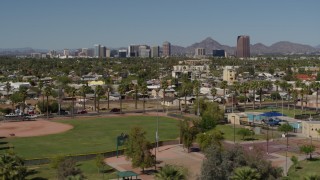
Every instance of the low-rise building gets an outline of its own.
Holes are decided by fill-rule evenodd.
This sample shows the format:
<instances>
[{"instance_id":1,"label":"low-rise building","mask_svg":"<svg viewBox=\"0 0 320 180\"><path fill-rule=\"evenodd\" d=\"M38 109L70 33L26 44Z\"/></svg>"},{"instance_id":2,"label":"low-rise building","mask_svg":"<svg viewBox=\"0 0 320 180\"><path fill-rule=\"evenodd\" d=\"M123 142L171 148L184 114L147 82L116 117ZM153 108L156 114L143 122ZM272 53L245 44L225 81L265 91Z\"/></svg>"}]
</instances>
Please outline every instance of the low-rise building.
<instances>
[{"instance_id":1,"label":"low-rise building","mask_svg":"<svg viewBox=\"0 0 320 180\"><path fill-rule=\"evenodd\" d=\"M306 137L319 138L319 134L318 132L320 129L320 121L303 121L302 124L302 134Z\"/></svg>"}]
</instances>

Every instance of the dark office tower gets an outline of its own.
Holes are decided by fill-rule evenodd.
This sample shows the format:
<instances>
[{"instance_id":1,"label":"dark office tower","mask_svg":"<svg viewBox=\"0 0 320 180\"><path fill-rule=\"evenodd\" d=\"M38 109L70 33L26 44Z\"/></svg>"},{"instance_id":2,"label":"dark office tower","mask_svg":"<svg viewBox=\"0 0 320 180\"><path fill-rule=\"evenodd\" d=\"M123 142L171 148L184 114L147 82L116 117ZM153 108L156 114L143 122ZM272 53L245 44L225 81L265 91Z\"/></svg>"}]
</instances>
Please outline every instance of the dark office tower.
<instances>
[{"instance_id":1,"label":"dark office tower","mask_svg":"<svg viewBox=\"0 0 320 180\"><path fill-rule=\"evenodd\" d=\"M247 36L241 35L243 36L238 36L237 38L237 42L236 57L241 58L246 58L250 57L250 40L249 36Z\"/></svg>"},{"instance_id":2,"label":"dark office tower","mask_svg":"<svg viewBox=\"0 0 320 180\"><path fill-rule=\"evenodd\" d=\"M99 44L95 44L94 47L94 56L95 58L99 58L100 54L100 49L101 45Z\"/></svg>"},{"instance_id":3,"label":"dark office tower","mask_svg":"<svg viewBox=\"0 0 320 180\"><path fill-rule=\"evenodd\" d=\"M106 47L104 46L100 46L99 57L100 58L105 58L106 56Z\"/></svg>"},{"instance_id":4,"label":"dark office tower","mask_svg":"<svg viewBox=\"0 0 320 180\"><path fill-rule=\"evenodd\" d=\"M225 54L225 50L213 50L212 54L214 58L215 57L225 57L226 55Z\"/></svg>"},{"instance_id":5,"label":"dark office tower","mask_svg":"<svg viewBox=\"0 0 320 180\"><path fill-rule=\"evenodd\" d=\"M162 56L165 57L170 57L171 55L171 44L170 43L166 41L166 42L163 43Z\"/></svg>"}]
</instances>

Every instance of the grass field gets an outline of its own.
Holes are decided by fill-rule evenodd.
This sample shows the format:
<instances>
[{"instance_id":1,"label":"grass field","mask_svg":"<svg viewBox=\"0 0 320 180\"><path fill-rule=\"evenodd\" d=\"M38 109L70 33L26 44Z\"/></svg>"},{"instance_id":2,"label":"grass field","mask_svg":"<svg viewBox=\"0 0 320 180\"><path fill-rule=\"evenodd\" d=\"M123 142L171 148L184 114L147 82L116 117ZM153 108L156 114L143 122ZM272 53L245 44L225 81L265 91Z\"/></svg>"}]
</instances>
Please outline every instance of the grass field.
<instances>
[{"instance_id":1,"label":"grass field","mask_svg":"<svg viewBox=\"0 0 320 180\"><path fill-rule=\"evenodd\" d=\"M292 165L290 168L288 174L290 180L300 180L309 175L319 175L320 177L320 170L319 172L320 163L320 159L315 159L311 161L308 160L300 161L298 165L299 168L295 169Z\"/></svg>"},{"instance_id":2,"label":"grass field","mask_svg":"<svg viewBox=\"0 0 320 180\"><path fill-rule=\"evenodd\" d=\"M34 158L49 157L53 157L57 155L68 155L111 151L116 149L116 137L123 133L128 133L132 127L139 126L143 128L147 133L146 138L153 142L155 138L156 124L157 117L147 116L131 116L129 117L113 117L101 118L83 119L61 120L57 122L71 124L74 128L66 132L58 134L35 137L1 139L1 141L6 141L8 146L13 146L16 153L20 156L27 159ZM159 117L159 134L160 140L176 139L179 134L178 122L177 120L165 117Z\"/></svg>"},{"instance_id":3,"label":"grass field","mask_svg":"<svg viewBox=\"0 0 320 180\"><path fill-rule=\"evenodd\" d=\"M99 173L94 160L91 160L87 161L82 161L77 163L77 167L81 169L84 175L87 179L113 179L117 178L116 171L111 168L112 167L107 166L105 167L104 172L103 174ZM43 180L56 179L56 177L57 173L55 169L51 168L49 164L45 164L47 165L32 166L28 166L28 171L31 172L31 176L30 174L26 179L31 180Z\"/></svg>"}]
</instances>

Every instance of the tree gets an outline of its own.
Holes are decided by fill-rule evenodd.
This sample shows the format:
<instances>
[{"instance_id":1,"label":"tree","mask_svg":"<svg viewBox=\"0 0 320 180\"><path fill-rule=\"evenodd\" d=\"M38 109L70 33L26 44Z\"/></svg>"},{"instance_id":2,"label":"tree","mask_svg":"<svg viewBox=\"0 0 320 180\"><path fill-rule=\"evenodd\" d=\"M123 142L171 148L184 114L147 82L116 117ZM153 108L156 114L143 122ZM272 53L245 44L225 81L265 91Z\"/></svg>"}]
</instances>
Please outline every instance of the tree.
<instances>
[{"instance_id":1,"label":"tree","mask_svg":"<svg viewBox=\"0 0 320 180\"><path fill-rule=\"evenodd\" d=\"M286 149L286 158L287 156L289 141L289 134L288 136L289 132L291 132L293 129L293 127L288 123L284 124L283 124L279 127L278 128L279 131L284 132L287 139L286 146L287 146Z\"/></svg>"},{"instance_id":2,"label":"tree","mask_svg":"<svg viewBox=\"0 0 320 180\"><path fill-rule=\"evenodd\" d=\"M226 89L228 86L228 82L226 81L222 81L220 85L220 88L223 89L223 94L224 102L223 100L224 106L224 111L225 109L225 101L226 95L225 97L226 93Z\"/></svg>"},{"instance_id":3,"label":"tree","mask_svg":"<svg viewBox=\"0 0 320 180\"><path fill-rule=\"evenodd\" d=\"M104 157L103 154L98 154L100 155L97 155L95 159L95 163L97 167L98 173L102 173L100 172L104 173L103 171L106 165L104 161Z\"/></svg>"},{"instance_id":4,"label":"tree","mask_svg":"<svg viewBox=\"0 0 320 180\"><path fill-rule=\"evenodd\" d=\"M211 145L213 144L218 146L221 147L222 145L222 140L224 139L223 134L222 132L217 130L213 130L213 131L202 133L197 134L196 139L196 140L200 147L200 149L204 151L207 148Z\"/></svg>"},{"instance_id":5,"label":"tree","mask_svg":"<svg viewBox=\"0 0 320 180\"><path fill-rule=\"evenodd\" d=\"M129 137L125 144L125 156L129 159L130 159L132 163L132 167L138 167L142 168L143 172L144 172L145 167L146 168L152 167L155 163L155 159L153 155L152 155L150 151L152 147L151 142L147 141L145 136L147 132L143 131L140 127L136 127L132 128L129 134Z\"/></svg>"},{"instance_id":6,"label":"tree","mask_svg":"<svg viewBox=\"0 0 320 180\"><path fill-rule=\"evenodd\" d=\"M269 81L258 81L259 94L259 98L260 108L262 105L262 97L263 89L270 89L272 87L272 83Z\"/></svg>"},{"instance_id":7,"label":"tree","mask_svg":"<svg viewBox=\"0 0 320 180\"><path fill-rule=\"evenodd\" d=\"M15 104L16 104L22 101L22 98L19 92L14 92L10 97L10 99L12 107L12 112L14 112L15 108Z\"/></svg>"},{"instance_id":8,"label":"tree","mask_svg":"<svg viewBox=\"0 0 320 180\"><path fill-rule=\"evenodd\" d=\"M254 135L254 131L250 130L246 128L241 128L237 133L237 134L242 136L242 140L245 140L245 137L248 136Z\"/></svg>"},{"instance_id":9,"label":"tree","mask_svg":"<svg viewBox=\"0 0 320 180\"><path fill-rule=\"evenodd\" d=\"M137 107L138 101L138 95L139 85L138 84L134 84L133 87L133 88L135 95L135 109L139 108Z\"/></svg>"},{"instance_id":10,"label":"tree","mask_svg":"<svg viewBox=\"0 0 320 180\"><path fill-rule=\"evenodd\" d=\"M142 93L143 99L143 111L145 114L145 96L147 95L148 91L147 85L145 82L143 83L139 86L140 90L141 95Z\"/></svg>"},{"instance_id":11,"label":"tree","mask_svg":"<svg viewBox=\"0 0 320 180\"><path fill-rule=\"evenodd\" d=\"M59 163L57 171L58 177L59 180L63 180L73 178L75 178L77 175L81 180L85 178L84 177L81 170L77 167L76 162L76 161L70 158L66 158L61 162Z\"/></svg>"},{"instance_id":12,"label":"tree","mask_svg":"<svg viewBox=\"0 0 320 180\"><path fill-rule=\"evenodd\" d=\"M12 89L11 84L11 83L7 81L5 85L6 95L7 95L7 99L9 99L9 94Z\"/></svg>"},{"instance_id":13,"label":"tree","mask_svg":"<svg viewBox=\"0 0 320 180\"><path fill-rule=\"evenodd\" d=\"M258 81L251 81L249 85L251 90L253 90L253 109L255 109L255 101L256 91L259 87L259 85Z\"/></svg>"},{"instance_id":14,"label":"tree","mask_svg":"<svg viewBox=\"0 0 320 180\"><path fill-rule=\"evenodd\" d=\"M256 169L246 166L244 167L239 167L234 170L234 174L231 178L231 180L260 180L260 175Z\"/></svg>"},{"instance_id":15,"label":"tree","mask_svg":"<svg viewBox=\"0 0 320 180\"><path fill-rule=\"evenodd\" d=\"M185 81L187 82L183 82L181 89L181 95L185 96L184 97L185 110L189 109L188 108L187 101L187 96L192 94L193 85L189 82Z\"/></svg>"},{"instance_id":16,"label":"tree","mask_svg":"<svg viewBox=\"0 0 320 180\"><path fill-rule=\"evenodd\" d=\"M281 83L279 80L276 80L274 83L274 84L276 87L276 93L279 94L279 87ZM276 107L278 107L278 101L277 100L279 99L276 99ZM281 98L281 97L280 96L280 98Z\"/></svg>"},{"instance_id":17,"label":"tree","mask_svg":"<svg viewBox=\"0 0 320 180\"><path fill-rule=\"evenodd\" d=\"M200 102L199 96L200 92L200 82L196 80L194 81L193 82L193 92L195 93L192 93L196 95L196 99L199 104ZM199 112L197 112L197 115L201 113ZM200 111L199 107L198 110Z\"/></svg>"},{"instance_id":18,"label":"tree","mask_svg":"<svg viewBox=\"0 0 320 180\"><path fill-rule=\"evenodd\" d=\"M223 120L224 116L224 114L223 110L220 109L218 104L215 102L207 102L205 103L201 103L202 107L200 109L201 118L200 125L199 123L202 132L209 130L215 127L219 122L219 121Z\"/></svg>"},{"instance_id":19,"label":"tree","mask_svg":"<svg viewBox=\"0 0 320 180\"><path fill-rule=\"evenodd\" d=\"M72 97L72 116L74 116L74 104L75 96L77 92L77 89L74 87L69 87L69 85L66 89L66 91L68 94L68 95Z\"/></svg>"},{"instance_id":20,"label":"tree","mask_svg":"<svg viewBox=\"0 0 320 180\"><path fill-rule=\"evenodd\" d=\"M49 96L52 95L52 87L50 86L46 86L44 90L44 95L46 96L47 106L46 108L47 112L47 120L49 117Z\"/></svg>"},{"instance_id":21,"label":"tree","mask_svg":"<svg viewBox=\"0 0 320 180\"><path fill-rule=\"evenodd\" d=\"M294 110L294 116L292 117L295 117L296 104L298 97L299 92L297 90L293 90L292 93L293 102Z\"/></svg>"},{"instance_id":22,"label":"tree","mask_svg":"<svg viewBox=\"0 0 320 180\"><path fill-rule=\"evenodd\" d=\"M100 103L101 95L102 97L105 93L105 89L100 85L98 85L97 87L96 85L95 92L96 96L97 94L98 106L98 112L99 114L100 107Z\"/></svg>"},{"instance_id":23,"label":"tree","mask_svg":"<svg viewBox=\"0 0 320 180\"><path fill-rule=\"evenodd\" d=\"M25 101L27 97L27 94L28 88L24 86L20 86L19 89L19 93L22 99L22 111L24 114L25 106Z\"/></svg>"},{"instance_id":24,"label":"tree","mask_svg":"<svg viewBox=\"0 0 320 180\"><path fill-rule=\"evenodd\" d=\"M121 83L118 88L118 91L120 95L120 113L122 113L122 95L124 95L127 90L128 87L126 83L125 82L121 82Z\"/></svg>"},{"instance_id":25,"label":"tree","mask_svg":"<svg viewBox=\"0 0 320 180\"><path fill-rule=\"evenodd\" d=\"M0 156L0 179L5 180L24 180L27 174L27 170L25 166L24 165L24 160L14 154L10 153L5 153L1 155Z\"/></svg>"},{"instance_id":26,"label":"tree","mask_svg":"<svg viewBox=\"0 0 320 180\"><path fill-rule=\"evenodd\" d=\"M182 168L174 165L170 165L166 164L155 174L155 179L160 180L186 180L187 178L185 169Z\"/></svg>"},{"instance_id":27,"label":"tree","mask_svg":"<svg viewBox=\"0 0 320 180\"><path fill-rule=\"evenodd\" d=\"M196 136L198 133L199 132L197 128L193 125L189 124L189 121L185 120L180 124L181 126L181 130L182 142L184 147L187 148L187 151L190 152L190 147L191 147L194 140L195 140Z\"/></svg>"},{"instance_id":28,"label":"tree","mask_svg":"<svg viewBox=\"0 0 320 180\"><path fill-rule=\"evenodd\" d=\"M161 81L161 88L163 92L163 110L166 110L164 108L166 107L164 106L165 104L166 89L168 88L168 84L167 79L166 81L165 79Z\"/></svg>"},{"instance_id":29,"label":"tree","mask_svg":"<svg viewBox=\"0 0 320 180\"><path fill-rule=\"evenodd\" d=\"M297 157L293 155L290 159L292 161L295 171L297 168L298 162L298 158Z\"/></svg>"},{"instance_id":30,"label":"tree","mask_svg":"<svg viewBox=\"0 0 320 180\"><path fill-rule=\"evenodd\" d=\"M312 82L311 84L311 88L315 90L316 92L316 112L318 112L318 99L319 95L320 83L318 82Z\"/></svg>"},{"instance_id":31,"label":"tree","mask_svg":"<svg viewBox=\"0 0 320 180\"><path fill-rule=\"evenodd\" d=\"M82 85L80 89L79 90L80 95L81 94L83 101L83 110L87 109L86 108L86 95L90 90L89 91L90 87L86 85Z\"/></svg>"},{"instance_id":32,"label":"tree","mask_svg":"<svg viewBox=\"0 0 320 180\"><path fill-rule=\"evenodd\" d=\"M315 146L313 145L303 145L299 147L301 153L302 151L304 153L308 156L309 154L309 160L312 160L312 154L315 150Z\"/></svg>"},{"instance_id":33,"label":"tree","mask_svg":"<svg viewBox=\"0 0 320 180\"><path fill-rule=\"evenodd\" d=\"M240 87L240 92L243 92L245 98L244 102L245 104L244 109L245 111L247 100L247 92L248 92L250 88L250 84L247 82L245 82L241 84Z\"/></svg>"}]
</instances>

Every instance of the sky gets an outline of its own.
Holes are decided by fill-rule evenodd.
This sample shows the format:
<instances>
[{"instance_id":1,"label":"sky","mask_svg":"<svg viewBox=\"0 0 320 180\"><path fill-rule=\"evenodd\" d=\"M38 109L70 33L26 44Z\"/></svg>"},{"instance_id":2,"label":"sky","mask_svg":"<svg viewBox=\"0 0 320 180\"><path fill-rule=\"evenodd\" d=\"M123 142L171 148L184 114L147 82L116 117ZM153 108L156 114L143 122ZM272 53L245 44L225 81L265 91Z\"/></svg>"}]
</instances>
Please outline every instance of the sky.
<instances>
[{"instance_id":1,"label":"sky","mask_svg":"<svg viewBox=\"0 0 320 180\"><path fill-rule=\"evenodd\" d=\"M260 43L270 45L279 41L287 41L315 46L320 44L320 25L319 21L320 13L319 9L320 5L320 0L189 0L2 0L0 6L0 48L15 48L28 47L44 49L54 49L92 47L96 44L102 44L109 48L126 47L131 44L162 45L163 41L168 41L175 45L186 46L210 37L224 45L235 46L237 35L249 35L251 44Z\"/></svg>"}]
</instances>

